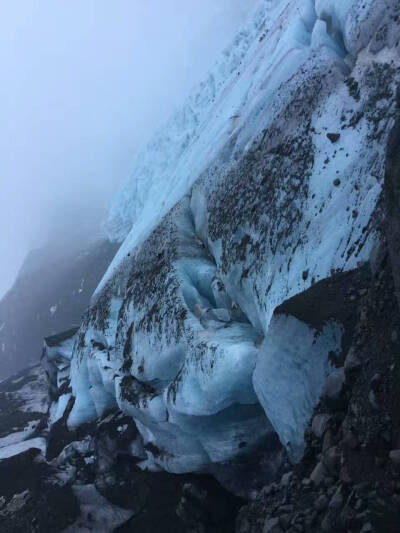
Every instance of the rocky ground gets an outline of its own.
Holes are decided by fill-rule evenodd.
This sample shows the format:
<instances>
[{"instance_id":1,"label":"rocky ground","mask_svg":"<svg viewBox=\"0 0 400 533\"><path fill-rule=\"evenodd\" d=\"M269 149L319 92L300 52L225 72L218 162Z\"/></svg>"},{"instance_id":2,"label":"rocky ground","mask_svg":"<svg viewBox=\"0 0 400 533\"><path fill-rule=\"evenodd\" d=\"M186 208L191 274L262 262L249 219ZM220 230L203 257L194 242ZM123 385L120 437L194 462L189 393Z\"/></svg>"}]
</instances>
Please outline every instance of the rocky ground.
<instances>
[{"instance_id":1,"label":"rocky ground","mask_svg":"<svg viewBox=\"0 0 400 533\"><path fill-rule=\"evenodd\" d=\"M317 1L307 15L299 0L290 3L294 24L284 8L275 22L266 18L264 34L255 33L255 58L244 59L250 83L271 54L282 62L294 48L301 59L290 77L267 89L262 106L259 98L278 68L272 63L252 91L239 92L243 101L258 105L243 114L244 126L221 142L218 154L191 187L182 185L180 199L168 212L151 206L155 219L128 206L139 220L100 284L79 328L46 339L42 366L35 366L0 383L0 533L98 532L179 533L394 533L400 532L400 179L399 2L360 1L341 5L350 17L335 21L338 3ZM82 265L72 273L63 270L48 294L40 285L41 277L30 276L31 302L17 294L12 314L0 318L0 337L12 348L23 320L31 321L40 303L41 313L53 323L66 313L60 329L72 328L70 314L53 295L61 288L79 299L82 292ZM109 261L112 246L107 243L81 261L93 275L93 289ZM15 351L1 360L11 368ZM195 156L201 161L208 140ZM280 47L275 47L276 34L282 35ZM263 128L255 134L256 121Z\"/></svg>"},{"instance_id":2,"label":"rocky ground","mask_svg":"<svg viewBox=\"0 0 400 533\"><path fill-rule=\"evenodd\" d=\"M236 533L326 532L371 533L398 533L400 526L400 367L398 360L400 345L400 316L392 272L391 240L383 236L380 248L375 251L369 268L363 267L351 273L334 275L286 303L277 312L290 312L317 325L329 316L340 316L345 326L345 357L333 361L337 368L329 377L306 433L306 449L303 460L297 465L286 464L285 473L273 482L265 485L250 503L228 493L211 476L179 475L141 470L137 465L144 457L143 443L132 419L117 411L73 431L67 430L64 417L48 428L44 411L47 407L47 384L42 367L34 367L0 384L1 419L0 462L0 528L1 532L113 531L217 533L234 532L236 523ZM34 447L42 438L46 443L43 449ZM27 449L11 448L21 444L21 438Z\"/></svg>"},{"instance_id":3,"label":"rocky ground","mask_svg":"<svg viewBox=\"0 0 400 533\"><path fill-rule=\"evenodd\" d=\"M241 509L237 521L236 533L327 532L395 533L400 531L400 368L399 360L400 342L400 321L398 293L399 246L398 155L399 128L394 128L389 145L385 196L380 207L383 219L381 243L372 255L369 278L364 278L363 286L354 283L342 297L348 309L353 305L354 311L348 317L346 335L351 340L346 348L344 361L336 361L337 370L328 377L323 393L306 433L306 450L302 461L297 465L288 467L282 478L265 486L251 503ZM328 290L320 294L319 305L310 297L303 300L303 308L294 302L289 306L312 319L313 304L322 316L333 300Z\"/></svg>"},{"instance_id":4,"label":"rocky ground","mask_svg":"<svg viewBox=\"0 0 400 533\"><path fill-rule=\"evenodd\" d=\"M237 529L238 533L255 532L313 532L324 531L373 532L398 532L400 527L400 440L399 410L400 392L398 385L400 374L398 359L400 318L388 258L385 254L371 281L370 287L360 300L359 317L354 336L343 366L328 378L321 401L316 410L306 435L307 445L305 455L300 464L289 469L280 480L265 487L256 500L240 512Z\"/></svg>"},{"instance_id":5,"label":"rocky ground","mask_svg":"<svg viewBox=\"0 0 400 533\"><path fill-rule=\"evenodd\" d=\"M234 530L235 516L244 501L227 492L211 476L191 475L177 476L160 471L156 472L143 471L137 466L144 456L143 445L133 420L116 411L90 424L85 424L75 431L67 431L64 418L58 421L49 429L47 421L48 387L44 368L35 366L0 383L0 532L5 533L39 532L44 533L67 532L144 532L142 533L201 531L205 533L230 532Z\"/></svg>"}]
</instances>

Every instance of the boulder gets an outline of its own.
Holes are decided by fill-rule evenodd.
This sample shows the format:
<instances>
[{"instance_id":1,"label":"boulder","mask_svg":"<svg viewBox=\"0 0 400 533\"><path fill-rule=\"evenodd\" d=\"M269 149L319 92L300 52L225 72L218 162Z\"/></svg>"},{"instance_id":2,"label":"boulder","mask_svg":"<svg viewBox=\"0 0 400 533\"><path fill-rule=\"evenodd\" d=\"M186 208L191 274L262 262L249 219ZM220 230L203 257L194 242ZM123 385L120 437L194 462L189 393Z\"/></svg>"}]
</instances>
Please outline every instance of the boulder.
<instances>
[{"instance_id":1,"label":"boulder","mask_svg":"<svg viewBox=\"0 0 400 533\"><path fill-rule=\"evenodd\" d=\"M323 389L322 396L329 408L336 410L343 408L345 401L344 391L345 379L344 369L342 368L331 373L326 380L325 384Z\"/></svg>"}]
</instances>

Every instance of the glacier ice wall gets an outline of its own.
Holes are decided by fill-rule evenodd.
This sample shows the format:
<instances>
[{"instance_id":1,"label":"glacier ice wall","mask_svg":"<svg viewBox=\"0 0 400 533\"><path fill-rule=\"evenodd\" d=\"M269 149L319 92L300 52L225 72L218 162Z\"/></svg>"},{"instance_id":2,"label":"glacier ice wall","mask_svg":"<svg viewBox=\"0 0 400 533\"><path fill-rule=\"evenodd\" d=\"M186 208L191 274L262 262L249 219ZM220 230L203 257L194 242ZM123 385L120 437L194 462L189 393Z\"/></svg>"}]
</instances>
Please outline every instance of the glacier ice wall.
<instances>
[{"instance_id":1,"label":"glacier ice wall","mask_svg":"<svg viewBox=\"0 0 400 533\"><path fill-rule=\"evenodd\" d=\"M303 440L304 432L311 417L313 410L320 397L325 378L331 370L327 355L332 352L340 352L342 333L340 326L333 322L328 322L320 332L292 316L277 315L271 321L266 338L261 346L256 368L253 375L254 388L263 407L269 419L293 458L298 460L302 458L304 444Z\"/></svg>"},{"instance_id":2,"label":"glacier ice wall","mask_svg":"<svg viewBox=\"0 0 400 533\"><path fill-rule=\"evenodd\" d=\"M394 1L275 0L261 2L252 18L212 73L137 159L132 176L119 194L110 212L109 228L115 238L124 242L104 277L83 320L72 354L70 376L74 404L67 420L72 428L116 406L136 419L148 452L143 467L162 468L175 472L199 470L231 460L267 443L276 433L294 461L301 455L304 429L329 371L328 352L341 349L341 324L327 323L320 332L290 316L277 318L273 313L282 303L336 272L353 270L368 260L377 237L387 137L393 121L399 75L399 3Z\"/></svg>"}]
</instances>

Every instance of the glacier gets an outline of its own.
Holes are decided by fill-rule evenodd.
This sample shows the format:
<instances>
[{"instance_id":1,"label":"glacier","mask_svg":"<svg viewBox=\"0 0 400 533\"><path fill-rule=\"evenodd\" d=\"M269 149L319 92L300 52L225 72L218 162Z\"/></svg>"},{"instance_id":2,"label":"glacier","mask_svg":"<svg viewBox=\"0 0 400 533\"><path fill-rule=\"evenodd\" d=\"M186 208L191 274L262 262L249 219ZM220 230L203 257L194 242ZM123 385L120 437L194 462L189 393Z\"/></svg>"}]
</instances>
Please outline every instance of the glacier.
<instances>
[{"instance_id":1,"label":"glacier","mask_svg":"<svg viewBox=\"0 0 400 533\"><path fill-rule=\"evenodd\" d=\"M342 272L356 273L371 259L379 234L379 206L385 170L386 145L397 104L400 67L398 25L400 7L397 1L262 0L214 69L137 158L133 171L112 205L108 222L109 235L122 245L97 288L80 327L65 344L47 352L55 373L64 372L69 385L65 396L54 400L51 409L53 423L65 416L71 430L116 408L135 419L146 451L141 467L178 473L197 471L221 472L221 468L262 447L273 456L280 453L274 439L278 436L282 448L292 461L300 460L304 447L304 431L333 366L329 357L345 348L346 325L331 315L320 325L291 313L288 301ZM276 312L283 305L285 313Z\"/></svg>"}]
</instances>

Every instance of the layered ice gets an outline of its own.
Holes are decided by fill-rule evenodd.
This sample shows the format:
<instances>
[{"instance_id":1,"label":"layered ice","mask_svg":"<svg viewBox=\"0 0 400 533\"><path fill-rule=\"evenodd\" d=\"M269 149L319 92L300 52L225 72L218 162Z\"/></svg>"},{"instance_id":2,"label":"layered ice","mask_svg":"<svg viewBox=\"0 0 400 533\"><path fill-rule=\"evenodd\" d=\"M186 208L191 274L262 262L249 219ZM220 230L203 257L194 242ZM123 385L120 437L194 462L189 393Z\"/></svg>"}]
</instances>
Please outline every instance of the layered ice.
<instances>
[{"instance_id":1,"label":"layered ice","mask_svg":"<svg viewBox=\"0 0 400 533\"><path fill-rule=\"evenodd\" d=\"M232 461L262 445L266 449L276 435L294 461L301 456L305 429L330 368L327 355L341 349L342 324L328 320L320 331L294 317L274 314L279 305L336 272L349 271L368 261L377 236L379 217L378 207L384 176L387 137L393 122L399 77L398 6L395 1L263 1L209 77L136 160L132 175L113 203L108 224L113 238L124 242L100 284L75 339L70 368L72 408L67 421L71 429L116 407L134 418L143 437L147 456L142 468L164 468L173 472L213 469L213 465ZM68 401L65 397L55 410L56 419Z\"/></svg>"}]
</instances>

